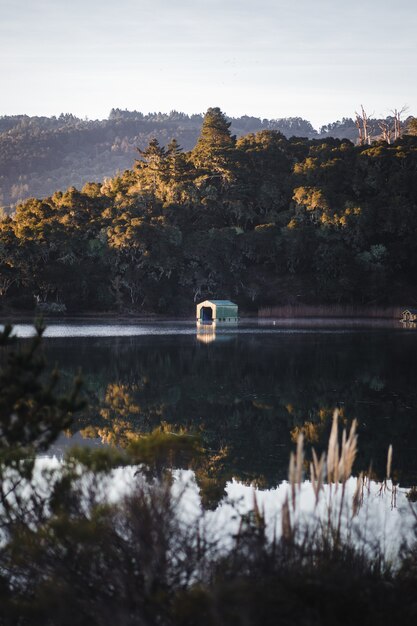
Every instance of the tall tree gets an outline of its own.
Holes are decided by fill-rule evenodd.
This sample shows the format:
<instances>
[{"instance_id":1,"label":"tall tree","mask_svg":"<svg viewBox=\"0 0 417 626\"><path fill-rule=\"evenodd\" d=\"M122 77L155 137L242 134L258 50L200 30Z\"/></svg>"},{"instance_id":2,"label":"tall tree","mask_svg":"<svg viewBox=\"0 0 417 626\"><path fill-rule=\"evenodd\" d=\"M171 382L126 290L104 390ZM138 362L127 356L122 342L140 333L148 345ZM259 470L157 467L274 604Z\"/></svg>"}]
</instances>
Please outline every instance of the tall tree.
<instances>
[{"instance_id":1,"label":"tall tree","mask_svg":"<svg viewBox=\"0 0 417 626\"><path fill-rule=\"evenodd\" d=\"M232 160L232 156L236 143L236 137L231 135L229 128L231 124L219 108L209 108L204 118L201 132L195 147L191 154L194 165L198 168L209 170L222 177L229 178Z\"/></svg>"},{"instance_id":2,"label":"tall tree","mask_svg":"<svg viewBox=\"0 0 417 626\"><path fill-rule=\"evenodd\" d=\"M358 130L359 136L359 145L366 145L371 143L371 137L369 127L370 116L366 112L362 104L361 107L361 113L355 112L356 118L356 126Z\"/></svg>"},{"instance_id":3,"label":"tall tree","mask_svg":"<svg viewBox=\"0 0 417 626\"><path fill-rule=\"evenodd\" d=\"M149 192L150 208L152 214L157 210L158 201L163 194L168 175L166 153L164 146L161 146L155 137L149 143L145 150L137 149L143 159L135 160L135 168L139 173L138 183L141 191Z\"/></svg>"},{"instance_id":4,"label":"tall tree","mask_svg":"<svg viewBox=\"0 0 417 626\"><path fill-rule=\"evenodd\" d=\"M153 191L155 191L159 181L165 178L166 170L166 157L165 148L161 146L156 138L152 138L145 150L137 149L142 158L135 161L135 168L143 172L150 183Z\"/></svg>"},{"instance_id":5,"label":"tall tree","mask_svg":"<svg viewBox=\"0 0 417 626\"><path fill-rule=\"evenodd\" d=\"M167 169L170 181L171 182L177 182L181 180L184 174L186 167L186 163L185 156L180 145L174 137L168 144L166 148L166 155Z\"/></svg>"}]
</instances>

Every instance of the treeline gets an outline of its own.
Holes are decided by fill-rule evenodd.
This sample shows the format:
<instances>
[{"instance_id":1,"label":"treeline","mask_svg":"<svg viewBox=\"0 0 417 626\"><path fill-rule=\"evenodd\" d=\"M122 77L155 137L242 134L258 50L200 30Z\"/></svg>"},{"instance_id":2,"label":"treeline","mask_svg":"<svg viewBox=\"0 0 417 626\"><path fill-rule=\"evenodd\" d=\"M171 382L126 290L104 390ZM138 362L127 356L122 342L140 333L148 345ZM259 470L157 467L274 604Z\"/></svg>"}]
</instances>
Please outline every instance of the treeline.
<instances>
[{"instance_id":1,"label":"treeline","mask_svg":"<svg viewBox=\"0 0 417 626\"><path fill-rule=\"evenodd\" d=\"M69 114L63 114L58 117L31 117L24 115L0 117L0 206L12 208L19 202L31 196L42 197L51 194L57 189L65 189L71 186L80 187L90 180L101 180L105 177L111 177L131 166L137 147L144 148L152 138L157 138L161 144L167 144L174 136L187 151L194 146L202 126L203 114L189 115L180 112L143 114L137 111L124 111L114 108L106 120L84 120ZM244 116L240 118L231 119L234 133L239 135L264 129L278 130L289 136L294 135L314 137L317 133L309 122L300 118L269 120Z\"/></svg>"},{"instance_id":2,"label":"treeline","mask_svg":"<svg viewBox=\"0 0 417 626\"><path fill-rule=\"evenodd\" d=\"M108 119L100 120L81 119L71 114L62 114L58 117L32 117L25 115L6 116L0 117L0 206L6 207L9 213L16 204L31 196L44 197L59 189L65 189L71 186L81 187L90 180L100 180L132 166L136 147L145 148L152 138L157 138L160 144L165 145L174 137L187 150L191 150L194 146L201 129L203 118L201 114L189 115L179 112L145 114L135 111L112 109ZM287 137L298 136L310 139L327 137L346 138L356 142L358 138L356 123L351 117L321 127L318 132L310 122L299 117L271 119L243 116L238 118L228 118L233 133L238 136L262 130L278 130ZM374 138L381 134L381 128L377 119L369 119L369 134ZM387 119L386 124L390 125L393 120Z\"/></svg>"},{"instance_id":3,"label":"treeline","mask_svg":"<svg viewBox=\"0 0 417 626\"><path fill-rule=\"evenodd\" d=\"M276 304L303 303L415 304L417 300L417 138L407 134L390 145L384 142L358 146L347 140L289 138L274 130L264 130L237 138L230 132L230 124L219 109L208 109L195 148L185 153L174 138L163 148L155 137L141 153L133 168L101 183L86 183L80 192L74 187L42 200L32 199L17 206L14 217L4 217L0 223L0 301L5 308L32 310L35 302L67 311L124 311L171 314L192 313L193 302L211 296L234 298L246 310Z\"/></svg>"}]
</instances>

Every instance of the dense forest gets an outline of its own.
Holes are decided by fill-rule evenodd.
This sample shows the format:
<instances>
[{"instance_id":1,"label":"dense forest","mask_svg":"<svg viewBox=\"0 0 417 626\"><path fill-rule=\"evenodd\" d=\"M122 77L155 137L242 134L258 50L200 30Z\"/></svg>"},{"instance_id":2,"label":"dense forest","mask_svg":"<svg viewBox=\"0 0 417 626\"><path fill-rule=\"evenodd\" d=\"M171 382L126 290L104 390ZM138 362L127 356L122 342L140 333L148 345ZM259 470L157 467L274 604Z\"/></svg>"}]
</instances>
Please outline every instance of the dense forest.
<instances>
[{"instance_id":1,"label":"dense forest","mask_svg":"<svg viewBox=\"0 0 417 626\"><path fill-rule=\"evenodd\" d=\"M62 114L58 117L31 117L24 115L0 117L0 205L11 207L30 196L41 197L51 194L58 189L65 189L70 186L80 187L89 180L101 180L131 167L137 147L144 148L154 137L164 146L174 137L187 150L194 146L201 129L203 118L202 114L188 115L180 112L143 114L137 111L124 111L113 108L107 120L84 120L69 114ZM264 129L278 130L287 136L296 135L314 137L317 133L309 122L300 118L269 120L245 116L240 118L231 119L233 131L237 136Z\"/></svg>"},{"instance_id":2,"label":"dense forest","mask_svg":"<svg viewBox=\"0 0 417 626\"><path fill-rule=\"evenodd\" d=\"M195 147L186 153L174 137L164 147L154 136L131 168L103 182L87 182L80 191L73 187L41 200L32 198L18 205L12 217L4 215L0 222L0 306L5 310L33 310L36 303L46 311L113 311L172 314L193 313L193 302L211 296L234 298L247 312L266 305L285 303L306 303L417 304L417 139L413 123L409 132L390 144L381 140L370 145L355 145L347 139L312 139L289 137L276 130L262 130L237 138L231 134L230 123L218 108L207 110Z\"/></svg>"},{"instance_id":3,"label":"dense forest","mask_svg":"<svg viewBox=\"0 0 417 626\"><path fill-rule=\"evenodd\" d=\"M0 116L0 205L11 211L16 204L29 197L43 197L70 186L82 187L86 182L114 176L118 172L131 167L137 147L144 149L151 139L155 138L164 146L174 137L186 151L194 147L202 126L203 118L201 114L189 115L179 112L144 114L140 112L112 109L108 119L99 120L80 119L70 114L62 114L58 117L31 117L26 115ZM262 119L255 117L243 116L239 118L228 118L233 133L238 137L248 133L264 130L278 130L287 137L298 136L313 139L329 137L349 139L355 143L358 139L357 119L347 118L326 125L316 130L309 121L299 118ZM393 117L384 120L367 119L368 130L371 137L379 137L384 127L393 127Z\"/></svg>"}]
</instances>

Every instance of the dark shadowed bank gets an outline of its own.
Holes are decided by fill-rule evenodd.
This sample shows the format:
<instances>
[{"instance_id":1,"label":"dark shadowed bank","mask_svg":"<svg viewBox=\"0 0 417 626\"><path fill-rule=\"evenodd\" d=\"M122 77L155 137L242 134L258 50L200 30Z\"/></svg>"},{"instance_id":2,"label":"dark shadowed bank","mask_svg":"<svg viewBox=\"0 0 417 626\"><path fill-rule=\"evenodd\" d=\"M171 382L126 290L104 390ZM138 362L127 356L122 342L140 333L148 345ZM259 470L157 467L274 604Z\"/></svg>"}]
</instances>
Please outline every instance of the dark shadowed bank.
<instances>
[{"instance_id":1,"label":"dark shadowed bank","mask_svg":"<svg viewBox=\"0 0 417 626\"><path fill-rule=\"evenodd\" d=\"M177 514L182 499L172 493L172 467L190 467L202 472L200 440L185 431L173 433L161 428L148 435L129 439L125 446L103 450L72 450L61 465L44 470L41 481L36 475L35 457L49 446L61 429L69 425L73 413L81 409L79 380L67 399L55 395L58 373L45 380L45 363L39 355L42 327L31 345L23 350L10 344L10 328L1 335L0 406L1 433L0 448L0 587L1 623L7 625L158 625L164 626L290 624L310 625L416 623L417 547L405 551L396 570L372 544L359 549L352 536L343 537L337 509L324 526L312 524L308 533L295 525L293 513L304 465L302 438L298 439L296 455L291 455L289 477L292 495L283 505L281 534L273 541L267 538L263 514L254 500L253 510L241 517L239 529L227 551L209 537L199 520L188 523ZM339 443L336 414L330 438L327 458L312 457L311 474L313 488L320 497L326 467L328 482L337 483L343 494L356 454L355 424ZM113 502L103 497L103 483L114 468L128 468L136 467L134 488ZM354 498L353 508L360 506L360 488ZM390 455L387 466L387 482L391 471Z\"/></svg>"}]
</instances>

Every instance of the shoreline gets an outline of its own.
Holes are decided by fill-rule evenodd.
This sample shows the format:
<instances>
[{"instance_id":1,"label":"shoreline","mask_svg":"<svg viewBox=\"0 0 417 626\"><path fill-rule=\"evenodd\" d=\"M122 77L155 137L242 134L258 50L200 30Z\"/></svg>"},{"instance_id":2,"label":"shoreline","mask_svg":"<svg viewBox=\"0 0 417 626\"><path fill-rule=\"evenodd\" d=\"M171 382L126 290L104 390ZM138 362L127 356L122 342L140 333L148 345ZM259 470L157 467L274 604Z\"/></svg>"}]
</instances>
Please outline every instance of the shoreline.
<instances>
[{"instance_id":1,"label":"shoreline","mask_svg":"<svg viewBox=\"0 0 417 626\"><path fill-rule=\"evenodd\" d=\"M198 329L196 321L194 317L181 318L177 317L123 317L108 316L104 317L90 316L75 316L57 317L44 317L42 320L46 329L56 327L68 328L85 327L107 328L116 327L134 329L138 327L161 328L168 327L176 328L182 333L180 329L195 328L198 335L211 334L229 335L241 332L260 331L272 332L277 331L339 331L359 331L367 329L371 330L416 331L417 324L412 322L405 323L397 319L365 317L352 318L330 317L261 318L257 317L240 317L237 324L219 323L206 324L203 328ZM32 317L18 317L6 319L0 316L0 332L2 327L9 323L13 328L21 326L26 327L33 327L36 319Z\"/></svg>"},{"instance_id":2,"label":"shoreline","mask_svg":"<svg viewBox=\"0 0 417 626\"><path fill-rule=\"evenodd\" d=\"M416 324L412 322L405 323L401 322L402 314L406 307L394 306L358 305L335 304L331 305L310 305L297 304L293 305L281 305L259 308L257 312L240 310L239 320L240 324L253 324L279 326L285 327L294 326L322 327L327 325L332 327L339 326L345 327L382 326L405 328L415 328ZM108 323L131 324L142 323L146 324L195 322L194 302L191 309L193 313L173 315L152 313L116 312L112 311L100 312L94 311L45 314L35 311L17 311L10 310L0 311L0 324L31 324L40 319L47 325L56 324L89 323ZM217 327L223 327L221 323Z\"/></svg>"},{"instance_id":3,"label":"shoreline","mask_svg":"<svg viewBox=\"0 0 417 626\"><path fill-rule=\"evenodd\" d=\"M367 320L400 321L402 313L408 306L372 307L346 305L284 305L275 307L262 307L256 312L241 310L238 319L259 320L312 320L316 319L325 320ZM51 321L82 320L109 320L154 322L163 321L195 321L195 314L182 314L172 315L152 313L114 312L97 312L93 311L58 314L50 314L34 311L8 310L0 313L0 323L6 323L27 322L39 319Z\"/></svg>"}]
</instances>

